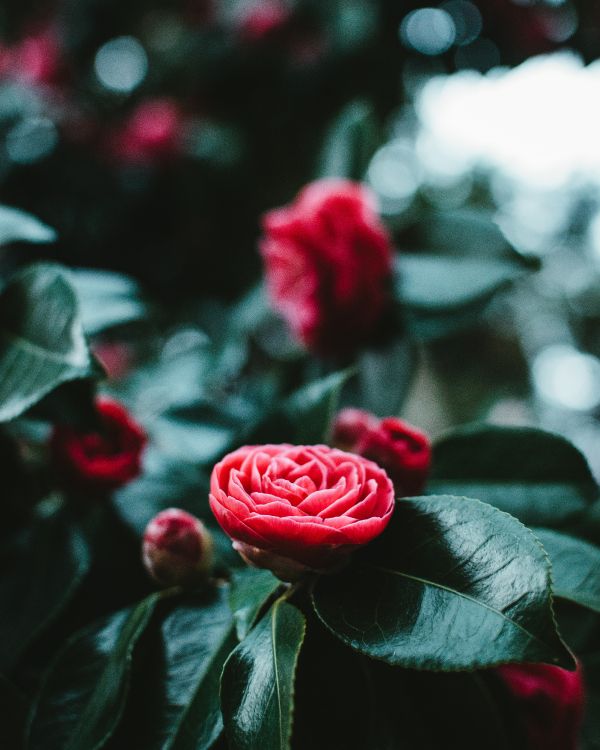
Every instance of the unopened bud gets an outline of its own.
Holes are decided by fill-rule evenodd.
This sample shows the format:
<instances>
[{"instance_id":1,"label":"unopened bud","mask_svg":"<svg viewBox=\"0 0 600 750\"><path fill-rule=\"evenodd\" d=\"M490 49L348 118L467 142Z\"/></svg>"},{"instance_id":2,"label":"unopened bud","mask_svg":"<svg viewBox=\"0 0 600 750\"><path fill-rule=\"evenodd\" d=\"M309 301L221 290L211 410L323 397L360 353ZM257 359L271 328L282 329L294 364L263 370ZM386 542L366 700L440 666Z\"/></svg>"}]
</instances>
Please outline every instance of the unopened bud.
<instances>
[{"instance_id":1,"label":"unopened bud","mask_svg":"<svg viewBox=\"0 0 600 750\"><path fill-rule=\"evenodd\" d=\"M177 585L191 586L203 581L211 567L213 559L213 539L202 522L194 516L180 509L171 508L157 514L148 524L145 530L143 540L143 562L148 572L161 586L166 587Z\"/></svg>"}]
</instances>

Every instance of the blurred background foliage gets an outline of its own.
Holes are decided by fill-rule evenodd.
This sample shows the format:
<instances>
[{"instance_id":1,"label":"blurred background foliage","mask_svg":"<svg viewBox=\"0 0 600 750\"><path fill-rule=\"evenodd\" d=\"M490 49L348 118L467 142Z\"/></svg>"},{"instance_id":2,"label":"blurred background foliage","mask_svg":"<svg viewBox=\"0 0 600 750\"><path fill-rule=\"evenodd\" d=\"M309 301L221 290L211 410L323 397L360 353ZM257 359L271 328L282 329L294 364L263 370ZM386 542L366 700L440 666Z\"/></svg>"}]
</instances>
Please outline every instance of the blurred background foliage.
<instances>
[{"instance_id":1,"label":"blurred background foliage","mask_svg":"<svg viewBox=\"0 0 600 750\"><path fill-rule=\"evenodd\" d=\"M57 260L70 266L121 271L135 280L113 278L113 288L93 275L81 279L83 296L96 311L87 332L100 335L100 343L127 343L129 353L160 358L197 345L241 312L240 303L261 273L256 247L261 212L290 200L302 185L323 173L366 179L377 195L399 250L500 259L513 252L539 271L491 306L476 328L427 345L418 368L406 367L412 387L402 413L435 434L456 423L480 418L511 424L536 424L568 434L600 472L598 413L600 408L600 255L595 94L600 8L583 0L450 0L435 4L381 0L199 0L116 3L112 1L6 2L0 12L0 193L3 203L28 211L57 232L55 244L2 249L3 273L32 260ZM259 338L272 353L293 359L297 354L276 321L264 319ZM239 337L219 354L231 373L244 362Z\"/></svg>"}]
</instances>

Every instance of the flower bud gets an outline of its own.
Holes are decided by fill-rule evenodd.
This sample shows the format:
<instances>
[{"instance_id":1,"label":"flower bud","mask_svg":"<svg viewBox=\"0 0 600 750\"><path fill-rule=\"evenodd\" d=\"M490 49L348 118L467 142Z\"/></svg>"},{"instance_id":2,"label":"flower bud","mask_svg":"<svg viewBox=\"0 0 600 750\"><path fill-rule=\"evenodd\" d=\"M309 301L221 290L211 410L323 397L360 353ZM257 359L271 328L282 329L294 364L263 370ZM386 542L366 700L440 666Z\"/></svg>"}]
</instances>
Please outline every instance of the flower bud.
<instances>
[{"instance_id":1,"label":"flower bud","mask_svg":"<svg viewBox=\"0 0 600 750\"><path fill-rule=\"evenodd\" d=\"M148 524L143 535L143 562L148 572L161 586L166 587L177 585L192 586L202 581L210 570L213 558L213 539L202 522L194 516L178 508L171 508L158 513Z\"/></svg>"},{"instance_id":2,"label":"flower bud","mask_svg":"<svg viewBox=\"0 0 600 750\"><path fill-rule=\"evenodd\" d=\"M418 495L422 490L428 475L431 457L431 449L428 437L415 427L395 417L380 419L369 413L359 409L347 408L339 412L333 426L333 443L338 447L352 452L374 461L384 468L392 480L398 496Z\"/></svg>"}]
</instances>

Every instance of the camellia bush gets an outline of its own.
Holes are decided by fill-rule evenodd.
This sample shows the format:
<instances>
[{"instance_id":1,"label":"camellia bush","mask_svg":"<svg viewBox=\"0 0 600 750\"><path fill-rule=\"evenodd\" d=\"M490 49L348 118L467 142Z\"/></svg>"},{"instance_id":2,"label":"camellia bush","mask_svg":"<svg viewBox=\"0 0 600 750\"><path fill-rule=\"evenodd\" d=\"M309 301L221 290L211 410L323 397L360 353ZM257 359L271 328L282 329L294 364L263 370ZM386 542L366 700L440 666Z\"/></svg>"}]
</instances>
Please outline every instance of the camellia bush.
<instances>
[{"instance_id":1,"label":"camellia bush","mask_svg":"<svg viewBox=\"0 0 600 750\"><path fill-rule=\"evenodd\" d=\"M395 250L369 191L359 183L337 178L309 183L289 205L266 213L260 242L266 281L229 305L209 299L176 311L160 305L129 277L44 263L27 265L3 277L0 295L0 458L3 508L0 642L1 746L37 750L155 749L464 748L571 750L597 747L600 644L600 491L581 453L563 438L536 429L467 424L432 443L423 430L398 418L421 345L472 325L495 295L529 270L518 257L454 258ZM52 242L54 232L27 215L6 209L0 215L4 241Z\"/></svg>"}]
</instances>

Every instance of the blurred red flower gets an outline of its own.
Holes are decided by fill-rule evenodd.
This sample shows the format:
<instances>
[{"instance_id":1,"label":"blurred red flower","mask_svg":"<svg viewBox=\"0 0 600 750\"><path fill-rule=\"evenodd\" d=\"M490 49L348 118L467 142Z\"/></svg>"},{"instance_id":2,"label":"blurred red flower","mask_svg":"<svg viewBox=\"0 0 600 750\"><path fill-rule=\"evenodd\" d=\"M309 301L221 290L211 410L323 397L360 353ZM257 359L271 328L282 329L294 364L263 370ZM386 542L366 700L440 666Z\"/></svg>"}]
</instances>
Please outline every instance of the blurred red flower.
<instances>
[{"instance_id":1,"label":"blurred red flower","mask_svg":"<svg viewBox=\"0 0 600 750\"><path fill-rule=\"evenodd\" d=\"M374 196L361 184L339 179L325 179L310 184L302 190L294 202L288 206L267 212L263 220L264 236L261 243L268 289L274 306L283 316L296 336L309 348L325 355L351 351L371 335L382 316L388 303L388 286L392 265L392 257L390 239L377 213Z\"/></svg>"},{"instance_id":2,"label":"blurred red flower","mask_svg":"<svg viewBox=\"0 0 600 750\"><path fill-rule=\"evenodd\" d=\"M140 474L142 452L146 442L146 436L143 430L132 418L122 405L108 398L100 398L97 402L97 410L102 429L96 432L83 432L70 425L56 425L50 438L50 451L62 484L78 490L89 490L95 493L114 491Z\"/></svg>"}]
</instances>

